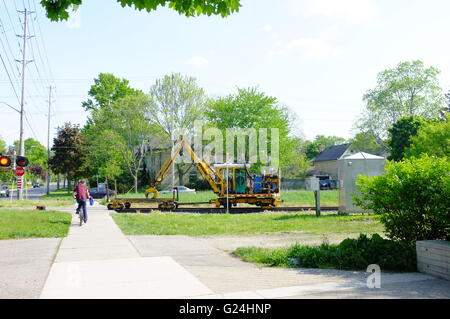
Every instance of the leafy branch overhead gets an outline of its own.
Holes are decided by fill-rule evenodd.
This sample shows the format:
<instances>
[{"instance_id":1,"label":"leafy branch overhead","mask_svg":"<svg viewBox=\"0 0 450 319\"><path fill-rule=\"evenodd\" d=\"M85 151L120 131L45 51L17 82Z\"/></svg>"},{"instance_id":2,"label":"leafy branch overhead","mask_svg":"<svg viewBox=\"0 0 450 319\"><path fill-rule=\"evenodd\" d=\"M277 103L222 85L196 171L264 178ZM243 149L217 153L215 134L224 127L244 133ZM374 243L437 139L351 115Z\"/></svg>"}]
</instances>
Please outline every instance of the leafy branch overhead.
<instances>
[{"instance_id":1,"label":"leafy branch overhead","mask_svg":"<svg viewBox=\"0 0 450 319\"><path fill-rule=\"evenodd\" d=\"M140 11L145 10L148 12L155 10L160 6L167 7L176 11L180 14L189 17L204 15L210 16L213 15L219 15L223 17L227 17L233 13L238 11L241 5L239 0L117 0L123 8L124 7L128 6ZM83 0L43 0L39 3L45 8L48 18L53 21L60 21L68 19L70 11L82 4Z\"/></svg>"}]
</instances>

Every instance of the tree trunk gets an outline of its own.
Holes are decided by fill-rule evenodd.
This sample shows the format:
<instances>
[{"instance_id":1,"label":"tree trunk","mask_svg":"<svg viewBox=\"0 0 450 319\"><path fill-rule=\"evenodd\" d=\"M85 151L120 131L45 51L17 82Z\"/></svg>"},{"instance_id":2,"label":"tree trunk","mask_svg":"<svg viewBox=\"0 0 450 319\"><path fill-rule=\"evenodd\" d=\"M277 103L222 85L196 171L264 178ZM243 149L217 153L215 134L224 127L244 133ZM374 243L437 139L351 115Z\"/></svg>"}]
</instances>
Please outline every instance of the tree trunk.
<instances>
[{"instance_id":1,"label":"tree trunk","mask_svg":"<svg viewBox=\"0 0 450 319\"><path fill-rule=\"evenodd\" d=\"M184 185L184 177L183 170L180 164L177 164L177 168L179 181L179 185L182 186Z\"/></svg>"},{"instance_id":2,"label":"tree trunk","mask_svg":"<svg viewBox=\"0 0 450 319\"><path fill-rule=\"evenodd\" d=\"M138 178L137 173L134 177L134 181L135 191L136 195L138 192Z\"/></svg>"},{"instance_id":3,"label":"tree trunk","mask_svg":"<svg viewBox=\"0 0 450 319\"><path fill-rule=\"evenodd\" d=\"M60 188L60 174L58 174L57 177L57 190L61 189Z\"/></svg>"}]
</instances>

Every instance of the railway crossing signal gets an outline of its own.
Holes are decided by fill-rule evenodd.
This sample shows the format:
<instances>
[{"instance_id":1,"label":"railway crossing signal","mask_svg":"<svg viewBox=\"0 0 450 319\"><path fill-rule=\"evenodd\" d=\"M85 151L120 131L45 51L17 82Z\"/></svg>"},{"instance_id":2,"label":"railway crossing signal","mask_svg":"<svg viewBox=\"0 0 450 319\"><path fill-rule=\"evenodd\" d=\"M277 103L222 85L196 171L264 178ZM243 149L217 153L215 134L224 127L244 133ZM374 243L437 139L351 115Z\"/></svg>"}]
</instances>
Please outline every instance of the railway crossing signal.
<instances>
[{"instance_id":1,"label":"railway crossing signal","mask_svg":"<svg viewBox=\"0 0 450 319\"><path fill-rule=\"evenodd\" d=\"M29 161L27 157L19 156L17 156L16 159L16 165L23 168L23 167L27 167L29 165Z\"/></svg>"},{"instance_id":2,"label":"railway crossing signal","mask_svg":"<svg viewBox=\"0 0 450 319\"><path fill-rule=\"evenodd\" d=\"M11 158L7 156L1 156L0 159L0 167L10 167L11 165Z\"/></svg>"}]
</instances>

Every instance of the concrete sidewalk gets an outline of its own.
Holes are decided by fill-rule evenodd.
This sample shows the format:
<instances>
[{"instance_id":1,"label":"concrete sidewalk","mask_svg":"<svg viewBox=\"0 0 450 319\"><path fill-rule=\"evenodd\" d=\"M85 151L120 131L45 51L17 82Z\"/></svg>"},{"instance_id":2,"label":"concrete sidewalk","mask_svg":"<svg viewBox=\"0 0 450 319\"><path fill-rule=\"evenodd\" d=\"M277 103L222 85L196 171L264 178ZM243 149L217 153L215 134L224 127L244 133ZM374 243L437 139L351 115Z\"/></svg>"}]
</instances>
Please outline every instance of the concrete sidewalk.
<instances>
[{"instance_id":1,"label":"concrete sidewalk","mask_svg":"<svg viewBox=\"0 0 450 319\"><path fill-rule=\"evenodd\" d=\"M234 257L227 252L231 246L248 244L249 240L258 242L258 238L243 237L241 244L237 237L230 241L218 238L183 236L124 236L104 206L96 205L89 208L89 222L81 227L78 224L78 215L74 214L69 236L63 239L60 248L41 294L41 298L251 298L450 298L450 282L430 276L417 273L406 274L382 273L382 289L368 289L366 283L367 273L360 271L348 271L313 269L300 269L262 268ZM74 212L74 207L63 210Z\"/></svg>"},{"instance_id":2,"label":"concrete sidewalk","mask_svg":"<svg viewBox=\"0 0 450 319\"><path fill-rule=\"evenodd\" d=\"M142 257L132 244L122 233L112 219L105 207L97 205L88 208L88 222L80 227L78 216L74 214L68 237L63 239L60 248L41 294L41 298L169 298L177 298L209 294L213 292L170 257L162 257L146 258Z\"/></svg>"},{"instance_id":3,"label":"concrete sidewalk","mask_svg":"<svg viewBox=\"0 0 450 319\"><path fill-rule=\"evenodd\" d=\"M450 298L450 282L419 273L381 273L381 289L368 289L366 281L369 274L363 271L345 271L329 269L315 269L293 268L289 269L265 267L259 267L251 263L244 262L226 252L230 247L229 241L211 240L210 236L201 237L185 236L133 236L129 237L139 251L142 256L170 256L215 293L191 297L196 298L223 298L232 299L249 298L253 299L266 298ZM242 246L248 245L249 237L242 237ZM233 236L232 245L237 244L237 237Z\"/></svg>"}]
</instances>

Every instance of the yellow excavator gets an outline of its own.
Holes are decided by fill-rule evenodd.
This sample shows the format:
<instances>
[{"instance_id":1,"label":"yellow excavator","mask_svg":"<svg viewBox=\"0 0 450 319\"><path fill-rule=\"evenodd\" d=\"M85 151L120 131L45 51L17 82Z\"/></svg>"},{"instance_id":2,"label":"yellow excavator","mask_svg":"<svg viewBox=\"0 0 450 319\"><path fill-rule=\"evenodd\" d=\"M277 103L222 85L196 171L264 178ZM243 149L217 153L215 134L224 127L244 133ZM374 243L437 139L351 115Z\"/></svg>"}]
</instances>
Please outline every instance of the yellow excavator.
<instances>
[{"instance_id":1,"label":"yellow excavator","mask_svg":"<svg viewBox=\"0 0 450 319\"><path fill-rule=\"evenodd\" d=\"M193 160L198 170L202 175L206 179L210 185L214 193L220 194L223 183L224 185L223 179L209 164L200 160L197 156L192 149L190 145L185 139L181 139L174 147L172 152L170 158L166 160L157 174L155 180L146 191L145 197L148 198L149 194L153 194L152 199L156 199L158 196L158 192L156 186L160 185L172 166L176 158L179 154L182 155L183 149L184 147L188 153Z\"/></svg>"}]
</instances>

